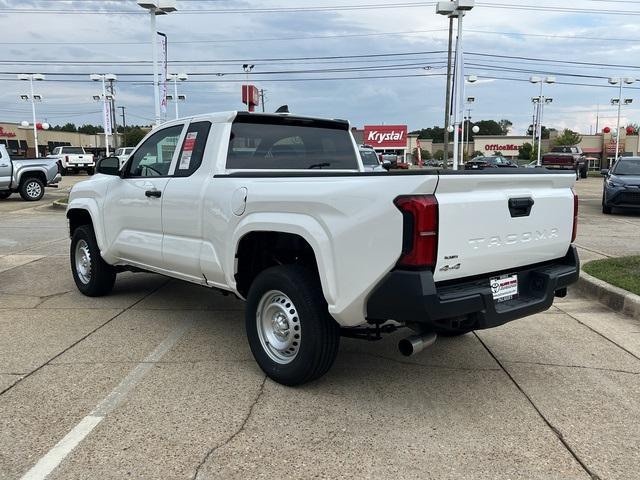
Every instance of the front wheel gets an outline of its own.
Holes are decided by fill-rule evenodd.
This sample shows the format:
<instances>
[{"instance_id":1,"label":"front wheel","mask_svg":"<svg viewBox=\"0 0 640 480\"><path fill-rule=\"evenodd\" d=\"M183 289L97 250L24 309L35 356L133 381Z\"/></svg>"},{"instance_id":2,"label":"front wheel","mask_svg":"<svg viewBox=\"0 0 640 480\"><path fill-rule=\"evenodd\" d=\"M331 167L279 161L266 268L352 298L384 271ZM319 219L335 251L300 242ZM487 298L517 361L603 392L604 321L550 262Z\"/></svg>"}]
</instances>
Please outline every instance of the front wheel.
<instances>
[{"instance_id":1,"label":"front wheel","mask_svg":"<svg viewBox=\"0 0 640 480\"><path fill-rule=\"evenodd\" d=\"M581 169L580 173L580 177L583 179L586 179L588 176L588 170L585 166L585 168Z\"/></svg>"},{"instance_id":2,"label":"front wheel","mask_svg":"<svg viewBox=\"0 0 640 480\"><path fill-rule=\"evenodd\" d=\"M339 326L329 314L317 274L299 265L284 265L270 268L259 274L251 286L248 295L245 315L247 336L251 350L256 361L263 371L276 382L289 386L304 384L320 377L326 373L333 363L337 354L340 336Z\"/></svg>"},{"instance_id":3,"label":"front wheel","mask_svg":"<svg viewBox=\"0 0 640 480\"><path fill-rule=\"evenodd\" d=\"M72 237L70 251L70 257L72 273L74 280L79 291L87 296L94 297L106 295L111 291L115 282L116 272L114 268L102 259L92 226L86 225L82 225L75 230Z\"/></svg>"},{"instance_id":4,"label":"front wheel","mask_svg":"<svg viewBox=\"0 0 640 480\"><path fill-rule=\"evenodd\" d=\"M95 174L95 167L88 167L86 171L87 173L87 175L91 176Z\"/></svg>"},{"instance_id":5,"label":"front wheel","mask_svg":"<svg viewBox=\"0 0 640 480\"><path fill-rule=\"evenodd\" d=\"M11 191L0 191L0 200L2 200L6 199L10 197L12 193Z\"/></svg>"},{"instance_id":6,"label":"front wheel","mask_svg":"<svg viewBox=\"0 0 640 480\"><path fill-rule=\"evenodd\" d=\"M45 190L45 186L43 182L38 178L27 178L22 182L20 187L19 192L23 200L28 201L37 201L41 200L44 195Z\"/></svg>"},{"instance_id":7,"label":"front wheel","mask_svg":"<svg viewBox=\"0 0 640 480\"><path fill-rule=\"evenodd\" d=\"M602 210L603 214L611 214L612 212L612 207L608 206L606 203L605 199L605 195L603 193L602 204Z\"/></svg>"}]
</instances>

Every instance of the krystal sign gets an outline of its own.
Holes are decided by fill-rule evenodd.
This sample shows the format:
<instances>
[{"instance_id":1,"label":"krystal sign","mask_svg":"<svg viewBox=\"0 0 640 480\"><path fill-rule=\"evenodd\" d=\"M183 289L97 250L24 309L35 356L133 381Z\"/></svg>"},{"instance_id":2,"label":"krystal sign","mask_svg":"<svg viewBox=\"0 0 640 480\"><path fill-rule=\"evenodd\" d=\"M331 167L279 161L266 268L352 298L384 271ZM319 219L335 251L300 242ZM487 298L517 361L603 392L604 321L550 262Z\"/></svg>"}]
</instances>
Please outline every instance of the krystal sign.
<instances>
[{"instance_id":1,"label":"krystal sign","mask_svg":"<svg viewBox=\"0 0 640 480\"><path fill-rule=\"evenodd\" d=\"M407 125L382 125L380 126L364 126L364 143L370 145L376 149L407 149Z\"/></svg>"}]
</instances>

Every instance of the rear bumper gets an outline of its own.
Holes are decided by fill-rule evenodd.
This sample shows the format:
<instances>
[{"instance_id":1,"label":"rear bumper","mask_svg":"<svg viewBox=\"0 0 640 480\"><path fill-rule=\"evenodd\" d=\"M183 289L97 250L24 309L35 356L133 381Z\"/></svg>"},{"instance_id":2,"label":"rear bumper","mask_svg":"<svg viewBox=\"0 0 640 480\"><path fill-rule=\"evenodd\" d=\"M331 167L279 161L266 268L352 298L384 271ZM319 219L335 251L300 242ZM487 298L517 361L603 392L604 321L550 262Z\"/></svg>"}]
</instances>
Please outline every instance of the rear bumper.
<instances>
[{"instance_id":1,"label":"rear bumper","mask_svg":"<svg viewBox=\"0 0 640 480\"><path fill-rule=\"evenodd\" d=\"M57 173L55 177L47 184L49 185L53 185L59 183L62 179L62 177L60 173Z\"/></svg>"},{"instance_id":2,"label":"rear bumper","mask_svg":"<svg viewBox=\"0 0 640 480\"><path fill-rule=\"evenodd\" d=\"M367 319L376 321L391 320L406 323L417 323L422 325L424 329L443 332L459 328L467 328L471 330L492 328L517 319L547 310L551 307L555 296L555 292L577 282L579 275L579 261L576 248L572 245L565 257L554 261L535 266L516 269L453 283L435 284L431 271L410 271L396 270L389 273L372 292L367 303ZM518 298L500 303L494 301L488 279L502 273L518 273L519 293Z\"/></svg>"}]
</instances>

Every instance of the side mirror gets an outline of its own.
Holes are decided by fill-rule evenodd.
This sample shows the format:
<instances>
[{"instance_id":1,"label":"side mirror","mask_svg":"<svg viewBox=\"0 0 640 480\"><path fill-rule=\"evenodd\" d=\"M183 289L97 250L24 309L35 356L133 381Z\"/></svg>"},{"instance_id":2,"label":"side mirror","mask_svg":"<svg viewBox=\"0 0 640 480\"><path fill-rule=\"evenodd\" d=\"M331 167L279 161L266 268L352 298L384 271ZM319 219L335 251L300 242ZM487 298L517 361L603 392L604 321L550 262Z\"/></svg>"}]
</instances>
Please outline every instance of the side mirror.
<instances>
[{"instance_id":1,"label":"side mirror","mask_svg":"<svg viewBox=\"0 0 640 480\"><path fill-rule=\"evenodd\" d=\"M609 170L607 169L601 169L601 175L606 176L609 172Z\"/></svg>"},{"instance_id":2,"label":"side mirror","mask_svg":"<svg viewBox=\"0 0 640 480\"><path fill-rule=\"evenodd\" d=\"M118 158L119 157L111 156L102 159L98 161L96 168L96 173L115 176L120 176L120 162Z\"/></svg>"},{"instance_id":3,"label":"side mirror","mask_svg":"<svg viewBox=\"0 0 640 480\"><path fill-rule=\"evenodd\" d=\"M384 167L387 171L390 170L392 165L390 160L383 160L382 163L383 169Z\"/></svg>"}]
</instances>

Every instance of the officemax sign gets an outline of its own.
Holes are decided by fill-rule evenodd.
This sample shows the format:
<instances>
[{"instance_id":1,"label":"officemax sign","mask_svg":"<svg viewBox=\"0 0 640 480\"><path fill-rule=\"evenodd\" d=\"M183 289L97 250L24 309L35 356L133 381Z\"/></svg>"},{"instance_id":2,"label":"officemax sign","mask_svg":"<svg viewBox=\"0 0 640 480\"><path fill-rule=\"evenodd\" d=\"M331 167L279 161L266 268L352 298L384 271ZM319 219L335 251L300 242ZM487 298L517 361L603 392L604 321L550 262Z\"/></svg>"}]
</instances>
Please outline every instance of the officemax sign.
<instances>
[{"instance_id":1,"label":"officemax sign","mask_svg":"<svg viewBox=\"0 0 640 480\"><path fill-rule=\"evenodd\" d=\"M407 149L407 125L381 125L379 126L364 126L364 143L370 145L374 148L379 149Z\"/></svg>"}]
</instances>

